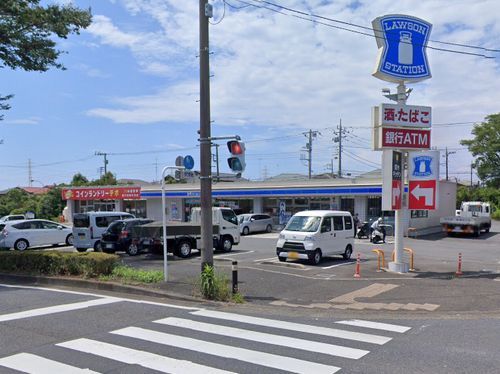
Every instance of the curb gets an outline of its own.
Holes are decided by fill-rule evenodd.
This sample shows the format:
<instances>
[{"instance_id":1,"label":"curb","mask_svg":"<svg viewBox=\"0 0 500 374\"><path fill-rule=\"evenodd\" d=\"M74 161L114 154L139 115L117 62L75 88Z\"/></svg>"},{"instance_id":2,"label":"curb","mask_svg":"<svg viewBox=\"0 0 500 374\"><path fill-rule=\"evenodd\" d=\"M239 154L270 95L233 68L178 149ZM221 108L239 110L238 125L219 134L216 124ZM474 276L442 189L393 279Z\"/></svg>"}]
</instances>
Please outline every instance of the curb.
<instances>
[{"instance_id":1,"label":"curb","mask_svg":"<svg viewBox=\"0 0 500 374\"><path fill-rule=\"evenodd\" d=\"M143 296L172 299L173 300L193 302L206 302L207 300L160 290L120 284L112 282L101 282L93 280L78 279L59 277L51 277L24 275L4 274L0 273L0 281L11 284L26 285L45 285L71 287L120 293L125 293Z\"/></svg>"}]
</instances>

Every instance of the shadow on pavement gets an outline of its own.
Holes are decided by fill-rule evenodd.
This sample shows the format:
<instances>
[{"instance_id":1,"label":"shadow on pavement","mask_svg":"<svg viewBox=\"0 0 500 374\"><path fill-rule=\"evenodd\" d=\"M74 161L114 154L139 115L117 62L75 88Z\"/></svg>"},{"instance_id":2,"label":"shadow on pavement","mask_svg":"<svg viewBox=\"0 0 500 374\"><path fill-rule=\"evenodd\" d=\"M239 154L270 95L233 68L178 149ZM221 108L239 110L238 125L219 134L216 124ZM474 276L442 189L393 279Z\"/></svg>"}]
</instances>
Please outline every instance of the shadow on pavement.
<instances>
[{"instance_id":1,"label":"shadow on pavement","mask_svg":"<svg viewBox=\"0 0 500 374\"><path fill-rule=\"evenodd\" d=\"M417 272L415 278L438 279L455 279L463 278L486 279L494 279L500 276L499 272L481 271L463 271L461 276L457 276L455 272Z\"/></svg>"},{"instance_id":2,"label":"shadow on pavement","mask_svg":"<svg viewBox=\"0 0 500 374\"><path fill-rule=\"evenodd\" d=\"M447 238L459 238L465 240L486 240L495 236L499 234L497 232L481 233L480 237L476 237L471 234L456 234L448 235L442 232L438 233L423 235L416 237L411 237L411 239L418 240L436 241L441 240Z\"/></svg>"}]
</instances>

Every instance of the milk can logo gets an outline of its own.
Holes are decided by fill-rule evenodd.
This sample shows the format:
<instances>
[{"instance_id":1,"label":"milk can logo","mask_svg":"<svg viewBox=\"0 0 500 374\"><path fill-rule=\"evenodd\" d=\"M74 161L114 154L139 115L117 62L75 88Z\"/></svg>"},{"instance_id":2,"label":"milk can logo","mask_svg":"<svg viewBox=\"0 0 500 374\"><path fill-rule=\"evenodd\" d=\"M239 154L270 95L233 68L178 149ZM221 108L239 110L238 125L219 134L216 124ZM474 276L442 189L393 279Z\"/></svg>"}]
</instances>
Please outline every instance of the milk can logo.
<instances>
[{"instance_id":1,"label":"milk can logo","mask_svg":"<svg viewBox=\"0 0 500 374\"><path fill-rule=\"evenodd\" d=\"M418 157L413 158L414 166L413 176L422 177L426 177L432 175L431 165L432 161L432 157L428 156L418 156Z\"/></svg>"},{"instance_id":2,"label":"milk can logo","mask_svg":"<svg viewBox=\"0 0 500 374\"><path fill-rule=\"evenodd\" d=\"M379 51L376 71L372 74L382 80L398 83L402 81L414 82L426 79L431 77L426 54L426 46L432 26L430 23L415 17L400 15L386 15L375 19L372 23Z\"/></svg>"}]
</instances>

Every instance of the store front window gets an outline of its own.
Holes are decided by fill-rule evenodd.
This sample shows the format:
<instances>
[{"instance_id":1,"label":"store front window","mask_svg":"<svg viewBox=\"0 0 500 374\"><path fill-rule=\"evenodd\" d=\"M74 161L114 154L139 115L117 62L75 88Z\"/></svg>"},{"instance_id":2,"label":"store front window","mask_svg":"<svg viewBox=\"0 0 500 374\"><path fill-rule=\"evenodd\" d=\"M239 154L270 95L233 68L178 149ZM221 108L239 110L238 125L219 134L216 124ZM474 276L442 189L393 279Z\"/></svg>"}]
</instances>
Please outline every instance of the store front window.
<instances>
[{"instance_id":1,"label":"store front window","mask_svg":"<svg viewBox=\"0 0 500 374\"><path fill-rule=\"evenodd\" d=\"M81 200L80 202L78 199L75 203L75 213L84 213L92 211L115 211L116 205L114 201L104 200Z\"/></svg>"},{"instance_id":2,"label":"store front window","mask_svg":"<svg viewBox=\"0 0 500 374\"><path fill-rule=\"evenodd\" d=\"M354 214L354 198L341 198L340 203L340 210L343 211L349 211L353 216Z\"/></svg>"},{"instance_id":3,"label":"store front window","mask_svg":"<svg viewBox=\"0 0 500 374\"><path fill-rule=\"evenodd\" d=\"M147 216L146 204L146 200L124 200L123 203L123 208L125 212L133 214L135 217L140 218L146 218Z\"/></svg>"}]
</instances>

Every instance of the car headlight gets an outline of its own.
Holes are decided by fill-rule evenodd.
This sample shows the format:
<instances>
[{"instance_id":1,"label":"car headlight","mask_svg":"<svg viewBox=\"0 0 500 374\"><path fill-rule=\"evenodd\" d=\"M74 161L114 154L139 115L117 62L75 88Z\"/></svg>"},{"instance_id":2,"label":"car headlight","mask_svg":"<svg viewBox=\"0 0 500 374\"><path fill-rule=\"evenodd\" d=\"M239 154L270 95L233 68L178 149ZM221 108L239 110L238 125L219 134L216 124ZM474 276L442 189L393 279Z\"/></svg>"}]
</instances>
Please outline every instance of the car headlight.
<instances>
[{"instance_id":1,"label":"car headlight","mask_svg":"<svg viewBox=\"0 0 500 374\"><path fill-rule=\"evenodd\" d=\"M304 239L305 242L314 242L315 240L316 239L312 236L306 236Z\"/></svg>"},{"instance_id":2,"label":"car headlight","mask_svg":"<svg viewBox=\"0 0 500 374\"><path fill-rule=\"evenodd\" d=\"M285 235L280 233L279 235L279 239L284 240L285 239Z\"/></svg>"}]
</instances>

